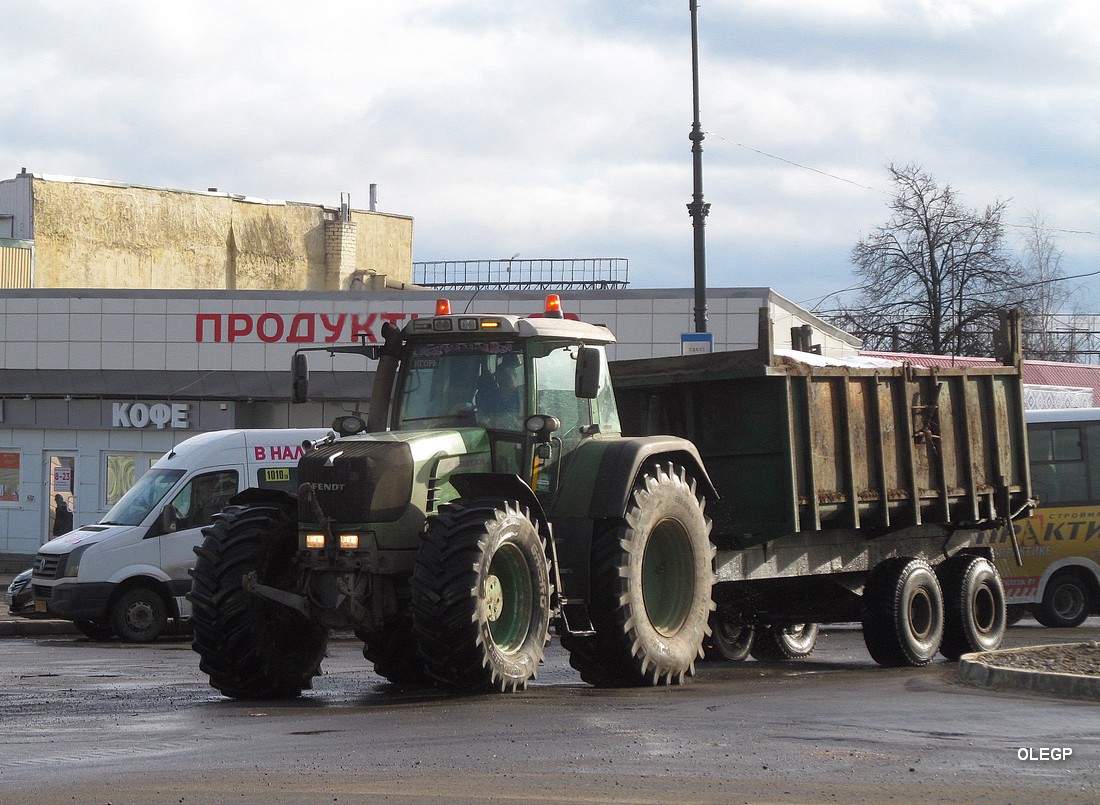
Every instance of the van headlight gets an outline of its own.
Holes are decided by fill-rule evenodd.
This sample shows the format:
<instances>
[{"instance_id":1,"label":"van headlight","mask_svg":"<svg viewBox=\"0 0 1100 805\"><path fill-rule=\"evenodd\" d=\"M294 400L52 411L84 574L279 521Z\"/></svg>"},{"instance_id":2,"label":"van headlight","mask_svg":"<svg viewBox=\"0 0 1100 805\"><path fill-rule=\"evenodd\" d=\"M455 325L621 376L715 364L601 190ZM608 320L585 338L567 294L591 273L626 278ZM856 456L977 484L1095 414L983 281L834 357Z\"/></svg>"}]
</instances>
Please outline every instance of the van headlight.
<instances>
[{"instance_id":1,"label":"van headlight","mask_svg":"<svg viewBox=\"0 0 1100 805\"><path fill-rule=\"evenodd\" d=\"M77 577L81 560L83 555L91 546L91 544L75 547L69 554L66 561L63 577Z\"/></svg>"}]
</instances>

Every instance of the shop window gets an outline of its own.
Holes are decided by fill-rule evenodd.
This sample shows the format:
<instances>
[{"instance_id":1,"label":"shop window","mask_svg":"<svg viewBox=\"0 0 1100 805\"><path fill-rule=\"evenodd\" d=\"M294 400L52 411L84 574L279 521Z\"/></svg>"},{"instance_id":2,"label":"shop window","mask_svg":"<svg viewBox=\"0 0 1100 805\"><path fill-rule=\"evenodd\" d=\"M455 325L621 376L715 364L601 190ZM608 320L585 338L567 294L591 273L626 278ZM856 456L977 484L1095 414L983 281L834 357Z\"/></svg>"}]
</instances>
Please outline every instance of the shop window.
<instances>
[{"instance_id":1,"label":"shop window","mask_svg":"<svg viewBox=\"0 0 1100 805\"><path fill-rule=\"evenodd\" d=\"M104 509L110 509L125 494L155 461L159 458L159 454L121 453L105 454L104 474L103 472Z\"/></svg>"},{"instance_id":2,"label":"shop window","mask_svg":"<svg viewBox=\"0 0 1100 805\"><path fill-rule=\"evenodd\" d=\"M0 502L18 502L20 498L20 473L21 455L20 451L0 450Z\"/></svg>"}]
</instances>

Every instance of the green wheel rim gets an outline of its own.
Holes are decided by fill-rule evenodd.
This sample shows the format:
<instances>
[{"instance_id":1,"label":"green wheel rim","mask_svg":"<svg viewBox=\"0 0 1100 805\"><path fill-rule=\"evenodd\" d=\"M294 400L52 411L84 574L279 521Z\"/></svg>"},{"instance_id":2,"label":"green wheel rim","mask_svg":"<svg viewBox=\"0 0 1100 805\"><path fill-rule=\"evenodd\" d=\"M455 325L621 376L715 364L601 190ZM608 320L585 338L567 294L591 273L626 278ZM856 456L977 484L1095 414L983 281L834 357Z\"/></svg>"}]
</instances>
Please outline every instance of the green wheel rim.
<instances>
[{"instance_id":1,"label":"green wheel rim","mask_svg":"<svg viewBox=\"0 0 1100 805\"><path fill-rule=\"evenodd\" d=\"M694 597L694 557L691 542L687 533L679 522L672 520L664 520L654 529L646 546L642 562L642 598L648 618L654 629L664 637L673 637L684 624L690 612Z\"/></svg>"},{"instance_id":2,"label":"green wheel rim","mask_svg":"<svg viewBox=\"0 0 1100 805\"><path fill-rule=\"evenodd\" d=\"M497 550L492 559L485 585L486 611L490 634L497 648L506 654L520 650L528 636L533 605L533 590L529 565L522 551L514 544L506 543Z\"/></svg>"}]
</instances>

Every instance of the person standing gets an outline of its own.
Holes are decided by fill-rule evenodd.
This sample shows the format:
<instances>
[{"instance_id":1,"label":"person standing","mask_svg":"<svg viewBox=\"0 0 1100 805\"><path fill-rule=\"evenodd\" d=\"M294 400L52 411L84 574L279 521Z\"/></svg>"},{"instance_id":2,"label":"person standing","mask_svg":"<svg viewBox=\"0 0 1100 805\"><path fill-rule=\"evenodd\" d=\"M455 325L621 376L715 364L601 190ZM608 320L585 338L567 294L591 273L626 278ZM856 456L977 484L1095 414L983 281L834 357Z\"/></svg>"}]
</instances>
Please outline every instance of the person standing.
<instances>
[{"instance_id":1,"label":"person standing","mask_svg":"<svg viewBox=\"0 0 1100 805\"><path fill-rule=\"evenodd\" d=\"M59 493L55 495L55 514L52 535L56 537L69 532L73 529L73 514L69 509L62 495Z\"/></svg>"}]
</instances>

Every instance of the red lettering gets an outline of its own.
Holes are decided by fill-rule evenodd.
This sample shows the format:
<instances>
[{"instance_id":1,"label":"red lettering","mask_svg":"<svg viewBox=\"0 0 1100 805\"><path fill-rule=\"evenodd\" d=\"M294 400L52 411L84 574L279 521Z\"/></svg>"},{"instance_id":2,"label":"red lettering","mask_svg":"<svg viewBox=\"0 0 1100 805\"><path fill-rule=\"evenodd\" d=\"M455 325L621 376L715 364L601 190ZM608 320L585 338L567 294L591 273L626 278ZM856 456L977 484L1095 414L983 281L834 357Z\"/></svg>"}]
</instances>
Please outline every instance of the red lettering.
<instances>
[{"instance_id":1,"label":"red lettering","mask_svg":"<svg viewBox=\"0 0 1100 805\"><path fill-rule=\"evenodd\" d=\"M196 314L196 342L200 343L204 341L204 324L209 323L213 324L213 342L221 342L221 319L220 315L214 314Z\"/></svg>"},{"instance_id":2,"label":"red lettering","mask_svg":"<svg viewBox=\"0 0 1100 805\"><path fill-rule=\"evenodd\" d=\"M377 339L373 331L373 326L378 314L367 314L365 321L361 318L359 314L353 314L351 324L350 340L354 341L358 341L361 335L367 335L367 342L376 343Z\"/></svg>"},{"instance_id":3,"label":"red lettering","mask_svg":"<svg viewBox=\"0 0 1100 805\"><path fill-rule=\"evenodd\" d=\"M314 341L316 314L308 313L299 313L294 316L291 322L290 331L286 340L291 343L310 342ZM303 336L300 332L303 323L305 327L306 332Z\"/></svg>"},{"instance_id":4,"label":"red lettering","mask_svg":"<svg viewBox=\"0 0 1100 805\"><path fill-rule=\"evenodd\" d=\"M265 313L259 317L256 323L256 332L262 342L269 343L276 342L282 339L284 328L283 317L273 313ZM274 322L274 333L269 332L268 323Z\"/></svg>"},{"instance_id":5,"label":"red lettering","mask_svg":"<svg viewBox=\"0 0 1100 805\"><path fill-rule=\"evenodd\" d=\"M253 327L251 314L229 314L228 319L228 339L231 343L239 338L251 334Z\"/></svg>"},{"instance_id":6,"label":"red lettering","mask_svg":"<svg viewBox=\"0 0 1100 805\"><path fill-rule=\"evenodd\" d=\"M264 447L260 446L255 446L254 451L255 461L262 461L266 460L266 452Z\"/></svg>"},{"instance_id":7,"label":"red lettering","mask_svg":"<svg viewBox=\"0 0 1100 805\"><path fill-rule=\"evenodd\" d=\"M339 340L339 335L343 327L347 314L341 312L337 317L335 323L331 322L327 314L320 314L321 324L329 333L324 339L326 343L334 342Z\"/></svg>"}]
</instances>

